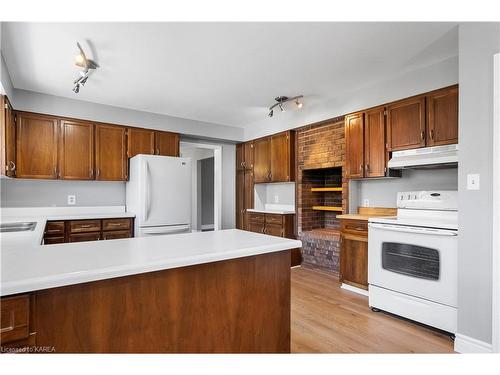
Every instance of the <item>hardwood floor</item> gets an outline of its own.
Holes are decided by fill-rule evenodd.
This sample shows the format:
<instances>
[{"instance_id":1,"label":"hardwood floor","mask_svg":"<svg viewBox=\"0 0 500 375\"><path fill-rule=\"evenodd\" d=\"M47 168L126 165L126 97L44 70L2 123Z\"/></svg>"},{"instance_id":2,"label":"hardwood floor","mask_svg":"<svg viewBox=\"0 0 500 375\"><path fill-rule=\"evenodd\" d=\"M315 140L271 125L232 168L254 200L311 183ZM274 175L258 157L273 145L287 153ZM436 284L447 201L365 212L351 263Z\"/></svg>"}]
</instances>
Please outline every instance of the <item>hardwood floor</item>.
<instances>
[{"instance_id":1,"label":"hardwood floor","mask_svg":"<svg viewBox=\"0 0 500 375\"><path fill-rule=\"evenodd\" d=\"M291 353L449 353L453 353L453 341L446 335L384 313L376 313L371 311L366 297L341 289L337 277L318 271L301 267L292 269L291 288Z\"/></svg>"}]
</instances>

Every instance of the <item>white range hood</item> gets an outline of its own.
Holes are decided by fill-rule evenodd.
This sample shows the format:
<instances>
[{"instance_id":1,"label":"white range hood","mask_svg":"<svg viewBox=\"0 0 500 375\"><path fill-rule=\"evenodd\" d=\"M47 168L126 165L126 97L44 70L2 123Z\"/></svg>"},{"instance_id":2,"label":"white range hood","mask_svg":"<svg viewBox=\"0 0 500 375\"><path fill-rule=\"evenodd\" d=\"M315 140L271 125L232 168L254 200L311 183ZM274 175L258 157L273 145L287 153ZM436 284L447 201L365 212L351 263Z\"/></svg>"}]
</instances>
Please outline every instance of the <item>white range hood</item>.
<instances>
[{"instance_id":1,"label":"white range hood","mask_svg":"<svg viewBox=\"0 0 500 375\"><path fill-rule=\"evenodd\" d=\"M450 145L423 148L401 151L396 151L392 153L392 157L388 163L388 168L393 169L408 169L431 168L436 168L454 166L458 164L458 144L454 144Z\"/></svg>"}]
</instances>

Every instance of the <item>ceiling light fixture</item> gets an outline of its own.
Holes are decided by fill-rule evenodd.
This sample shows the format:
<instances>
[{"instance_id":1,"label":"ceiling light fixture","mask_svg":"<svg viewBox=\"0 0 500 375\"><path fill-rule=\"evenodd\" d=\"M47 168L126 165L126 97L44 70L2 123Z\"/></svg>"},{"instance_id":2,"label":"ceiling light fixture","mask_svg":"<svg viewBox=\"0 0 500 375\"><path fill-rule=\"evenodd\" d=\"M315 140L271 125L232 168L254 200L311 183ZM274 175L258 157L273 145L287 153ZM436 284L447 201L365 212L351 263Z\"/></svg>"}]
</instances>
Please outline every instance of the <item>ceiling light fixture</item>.
<instances>
[{"instance_id":1,"label":"ceiling light fixture","mask_svg":"<svg viewBox=\"0 0 500 375\"><path fill-rule=\"evenodd\" d=\"M282 105L284 104L291 101L295 101L295 103L298 109L302 109L303 103L299 100L304 97L302 96L304 95L301 95L293 97L290 98L286 96L279 96L275 98L276 103L269 107L269 111L268 116L273 118L274 108L278 107L282 113L283 112L285 111L285 107Z\"/></svg>"},{"instance_id":2,"label":"ceiling light fixture","mask_svg":"<svg viewBox=\"0 0 500 375\"><path fill-rule=\"evenodd\" d=\"M96 62L92 60L87 58L80 44L77 41L77 45L79 52L75 58L75 66L80 69L79 72L80 77L74 80L74 84L73 93L79 93L81 86L85 86L91 71L96 69L100 66Z\"/></svg>"}]
</instances>

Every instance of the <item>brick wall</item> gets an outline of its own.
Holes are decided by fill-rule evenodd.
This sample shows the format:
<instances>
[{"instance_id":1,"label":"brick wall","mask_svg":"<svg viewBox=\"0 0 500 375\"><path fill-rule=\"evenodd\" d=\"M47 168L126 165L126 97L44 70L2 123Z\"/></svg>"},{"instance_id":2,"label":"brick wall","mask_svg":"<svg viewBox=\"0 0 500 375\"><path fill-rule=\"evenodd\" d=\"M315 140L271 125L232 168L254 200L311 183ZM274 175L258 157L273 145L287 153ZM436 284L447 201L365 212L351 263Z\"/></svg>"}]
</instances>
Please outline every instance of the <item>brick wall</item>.
<instances>
[{"instance_id":1,"label":"brick wall","mask_svg":"<svg viewBox=\"0 0 500 375\"><path fill-rule=\"evenodd\" d=\"M337 206L342 205L343 212L347 212L348 197L347 184L343 171L345 156L345 145L343 116L319 125L309 125L298 129L296 133L297 171L297 227L298 237L303 243L302 252L303 264L335 273L339 272L339 222L336 218L337 212L315 211L310 208L314 205L330 205ZM311 187L321 186L324 184L343 187L342 193L319 193L310 191Z\"/></svg>"}]
</instances>

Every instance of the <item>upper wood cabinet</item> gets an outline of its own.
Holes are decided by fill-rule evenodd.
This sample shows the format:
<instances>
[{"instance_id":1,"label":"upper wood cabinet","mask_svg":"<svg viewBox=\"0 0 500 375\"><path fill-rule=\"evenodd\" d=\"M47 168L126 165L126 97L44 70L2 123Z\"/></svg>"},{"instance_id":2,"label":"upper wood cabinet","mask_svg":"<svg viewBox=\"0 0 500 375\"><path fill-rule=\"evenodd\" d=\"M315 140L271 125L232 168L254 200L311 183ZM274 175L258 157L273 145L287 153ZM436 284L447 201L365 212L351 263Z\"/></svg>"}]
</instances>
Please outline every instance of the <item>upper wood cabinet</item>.
<instances>
[{"instance_id":1,"label":"upper wood cabinet","mask_svg":"<svg viewBox=\"0 0 500 375\"><path fill-rule=\"evenodd\" d=\"M150 130L135 128L128 128L127 141L128 145L127 150L127 156L130 158L138 154L148 154L152 155L155 154L155 132Z\"/></svg>"},{"instance_id":2,"label":"upper wood cabinet","mask_svg":"<svg viewBox=\"0 0 500 375\"><path fill-rule=\"evenodd\" d=\"M95 146L96 180L119 181L127 180L126 136L126 128L121 126L105 125L99 124L95 126Z\"/></svg>"},{"instance_id":3,"label":"upper wood cabinet","mask_svg":"<svg viewBox=\"0 0 500 375\"><path fill-rule=\"evenodd\" d=\"M265 137L260 139L254 140L254 183L262 183L271 182L271 149L270 151L271 142L269 137Z\"/></svg>"},{"instance_id":4,"label":"upper wood cabinet","mask_svg":"<svg viewBox=\"0 0 500 375\"><path fill-rule=\"evenodd\" d=\"M288 131L271 136L259 139L253 141L254 159L253 167L254 173L254 183L285 182L294 181L295 175L295 154L294 150L295 146L293 131Z\"/></svg>"},{"instance_id":5,"label":"upper wood cabinet","mask_svg":"<svg viewBox=\"0 0 500 375\"><path fill-rule=\"evenodd\" d=\"M365 164L364 177L380 177L385 176L386 172L387 158L385 132L385 107L378 107L365 112L364 119L364 160Z\"/></svg>"},{"instance_id":6,"label":"upper wood cabinet","mask_svg":"<svg viewBox=\"0 0 500 375\"><path fill-rule=\"evenodd\" d=\"M270 146L271 152L271 182L286 182L294 180L295 164L295 151L294 132L286 131L288 132L281 133L271 136L271 142Z\"/></svg>"},{"instance_id":7,"label":"upper wood cabinet","mask_svg":"<svg viewBox=\"0 0 500 375\"><path fill-rule=\"evenodd\" d=\"M425 146L425 131L426 127L425 110L425 94L419 96L410 98L387 105L387 136L388 150L393 151L417 148Z\"/></svg>"},{"instance_id":8,"label":"upper wood cabinet","mask_svg":"<svg viewBox=\"0 0 500 375\"><path fill-rule=\"evenodd\" d=\"M248 141L250 142L241 143L236 146L236 166L237 170L253 170L254 164L254 145L253 141Z\"/></svg>"},{"instance_id":9,"label":"upper wood cabinet","mask_svg":"<svg viewBox=\"0 0 500 375\"><path fill-rule=\"evenodd\" d=\"M15 177L16 167L16 163L15 146L16 142L15 137L15 123L12 108L8 99L6 96L0 95L0 174L10 177Z\"/></svg>"},{"instance_id":10,"label":"upper wood cabinet","mask_svg":"<svg viewBox=\"0 0 500 375\"><path fill-rule=\"evenodd\" d=\"M56 179L58 176L58 120L53 117L35 114L20 112L16 114L16 152L17 166L16 177L21 178L48 179Z\"/></svg>"},{"instance_id":11,"label":"upper wood cabinet","mask_svg":"<svg viewBox=\"0 0 500 375\"><path fill-rule=\"evenodd\" d=\"M458 142L458 87L454 86L430 93L427 97L427 135L426 140L428 146L435 146L449 144L453 144Z\"/></svg>"},{"instance_id":12,"label":"upper wood cabinet","mask_svg":"<svg viewBox=\"0 0 500 375\"><path fill-rule=\"evenodd\" d=\"M160 131L155 131L155 154L157 155L177 157L179 156L179 134L175 133Z\"/></svg>"},{"instance_id":13,"label":"upper wood cabinet","mask_svg":"<svg viewBox=\"0 0 500 375\"><path fill-rule=\"evenodd\" d=\"M60 127L59 156L59 167L60 171L59 178L63 179L78 180L90 180L94 179L94 124L87 122L82 122L67 120L60 120Z\"/></svg>"},{"instance_id":14,"label":"upper wood cabinet","mask_svg":"<svg viewBox=\"0 0 500 375\"><path fill-rule=\"evenodd\" d=\"M345 131L346 149L345 158L346 174L347 178L360 178L364 176L364 120L364 114L361 112L345 116Z\"/></svg>"},{"instance_id":15,"label":"upper wood cabinet","mask_svg":"<svg viewBox=\"0 0 500 375\"><path fill-rule=\"evenodd\" d=\"M455 85L428 93L393 103L387 106L387 142L389 151L394 151L410 149L429 146L434 146L450 144L454 144L458 142L458 86Z\"/></svg>"}]
</instances>

